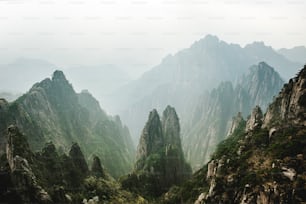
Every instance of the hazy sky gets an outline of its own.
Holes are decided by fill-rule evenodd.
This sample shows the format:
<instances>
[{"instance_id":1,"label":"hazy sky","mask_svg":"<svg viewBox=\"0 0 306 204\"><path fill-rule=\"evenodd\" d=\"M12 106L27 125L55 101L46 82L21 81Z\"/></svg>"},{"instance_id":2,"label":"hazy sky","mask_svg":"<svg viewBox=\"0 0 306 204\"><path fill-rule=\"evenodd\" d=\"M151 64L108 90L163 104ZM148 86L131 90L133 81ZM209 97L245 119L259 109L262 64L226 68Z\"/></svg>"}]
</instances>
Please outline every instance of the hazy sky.
<instances>
[{"instance_id":1,"label":"hazy sky","mask_svg":"<svg viewBox=\"0 0 306 204\"><path fill-rule=\"evenodd\" d=\"M228 42L238 43L242 45L255 41L263 41L267 44L277 48L285 47L289 48L298 45L306 45L306 1L302 0L283 1L279 0L260 0L256 1L246 0L186 0L182 1L168 0L62 0L55 1L48 0L0 0L0 57L1 63L7 63L16 58L21 57L38 58L47 60L63 68L76 65L114 64L126 69L134 76L160 62L161 58L168 54L190 46L193 42L203 37L207 34L213 34Z\"/></svg>"}]
</instances>

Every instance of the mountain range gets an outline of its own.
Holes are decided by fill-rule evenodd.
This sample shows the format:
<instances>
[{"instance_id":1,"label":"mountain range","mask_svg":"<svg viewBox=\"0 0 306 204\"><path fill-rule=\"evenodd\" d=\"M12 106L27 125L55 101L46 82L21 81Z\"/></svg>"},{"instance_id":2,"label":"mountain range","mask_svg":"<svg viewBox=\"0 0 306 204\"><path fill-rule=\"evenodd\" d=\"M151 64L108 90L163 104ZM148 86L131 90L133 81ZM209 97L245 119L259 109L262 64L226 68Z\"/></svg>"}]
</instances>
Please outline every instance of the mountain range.
<instances>
[{"instance_id":1,"label":"mountain range","mask_svg":"<svg viewBox=\"0 0 306 204\"><path fill-rule=\"evenodd\" d=\"M203 163L208 161L216 146L219 142L226 138L228 132L231 126L232 117L239 112L241 113L242 117L246 118L254 106L259 105L264 111L268 106L275 95L277 95L284 83L279 74L274 69L264 62L262 62L257 65L251 66L246 74L242 75L235 85L231 82L222 82L218 87L207 93L202 95L191 107L189 117L185 118L186 119L183 136L183 144L187 159L191 164L194 169L198 169Z\"/></svg>"},{"instance_id":2,"label":"mountain range","mask_svg":"<svg viewBox=\"0 0 306 204\"><path fill-rule=\"evenodd\" d=\"M84 91L78 94L74 90L72 86L68 81L62 71L54 71L52 78L47 78L36 84L26 93L13 102L9 103L4 99L1 99L0 119L1 121L0 127L1 131L0 137L2 144L5 139L5 130L9 125L14 124L18 126L21 132L25 134L32 150L34 151L39 150L43 147L46 142L52 141L55 146L63 152L67 152L73 142L78 142L87 160L90 161L95 154L100 157L102 162L105 167L113 176L117 177L130 171L132 167L135 151L131 140L128 128L122 124L119 116L112 117L107 115L100 107L98 102L88 91Z\"/></svg>"},{"instance_id":3,"label":"mountain range","mask_svg":"<svg viewBox=\"0 0 306 204\"><path fill-rule=\"evenodd\" d=\"M240 115L233 120L233 124L236 123L234 130L229 137L218 145L209 162L196 172L190 180L178 187L174 187L164 194L160 202L163 203L194 203L198 204L205 203L243 203L247 204L256 203L304 203L306 200L305 194L306 182L305 172L306 168L305 157L305 121L306 95L305 91L306 77L306 65L297 75L284 85L281 91L269 106L264 114L259 106L254 107L250 117L246 122Z\"/></svg>"},{"instance_id":4,"label":"mountain range","mask_svg":"<svg viewBox=\"0 0 306 204\"><path fill-rule=\"evenodd\" d=\"M184 128L185 118L188 118L190 107L199 96L217 87L220 83L225 81L236 82L241 75L245 74L250 67L264 61L276 70L280 75L282 79L286 81L297 71L297 67L301 67L302 63L291 61L284 56L280 54L271 47L266 45L262 42L255 42L242 47L237 44L230 44L223 41L212 35L207 36L195 42L188 48L184 49L173 55L169 55L162 60L161 63L142 75L139 79L130 83L113 94L109 103L113 105L114 111L120 114L123 120L129 127L135 144L136 144L146 117L146 113L155 108L159 111L164 107L169 104L175 107L179 115L183 116L181 121L184 133Z\"/></svg>"}]
</instances>

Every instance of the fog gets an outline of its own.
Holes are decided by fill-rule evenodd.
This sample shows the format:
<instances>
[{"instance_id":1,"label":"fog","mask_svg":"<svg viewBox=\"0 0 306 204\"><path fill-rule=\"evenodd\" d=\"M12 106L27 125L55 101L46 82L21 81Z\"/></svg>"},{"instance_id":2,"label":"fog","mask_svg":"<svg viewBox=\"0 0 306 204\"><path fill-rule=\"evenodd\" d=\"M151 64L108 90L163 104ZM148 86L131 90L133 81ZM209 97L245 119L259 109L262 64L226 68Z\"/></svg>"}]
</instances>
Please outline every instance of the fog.
<instances>
[{"instance_id":1,"label":"fog","mask_svg":"<svg viewBox=\"0 0 306 204\"><path fill-rule=\"evenodd\" d=\"M254 41L262 41L275 48L289 48L299 45L306 45L306 39L304 34L306 30L306 3L302 1L243 1L199 0L189 1L157 0L153 1L143 0L120 1L112 0L95 0L91 1L75 0L54 1L50 0L0 0L0 59L2 74L7 74L3 71L7 64L14 64L19 58L44 60L46 64L52 64L48 68L40 67L41 73L35 71L19 77L27 82L26 76L33 75L39 79L43 76L48 77L53 67L65 70L77 89L93 87L93 81L87 84L80 80L84 75L85 71L78 71L94 67L107 77L108 73L104 68L114 67L117 71L112 76L120 74L118 86L136 78L153 66L159 64L162 58L177 51L190 46L193 42L209 34L217 35L221 39L228 42L237 43L243 46ZM16 92L23 92L36 82L36 78L28 78L27 84L15 84L15 88L8 83L1 83L1 90L10 90ZM107 93L118 87L111 86ZM109 88L106 84L98 89Z\"/></svg>"}]
</instances>

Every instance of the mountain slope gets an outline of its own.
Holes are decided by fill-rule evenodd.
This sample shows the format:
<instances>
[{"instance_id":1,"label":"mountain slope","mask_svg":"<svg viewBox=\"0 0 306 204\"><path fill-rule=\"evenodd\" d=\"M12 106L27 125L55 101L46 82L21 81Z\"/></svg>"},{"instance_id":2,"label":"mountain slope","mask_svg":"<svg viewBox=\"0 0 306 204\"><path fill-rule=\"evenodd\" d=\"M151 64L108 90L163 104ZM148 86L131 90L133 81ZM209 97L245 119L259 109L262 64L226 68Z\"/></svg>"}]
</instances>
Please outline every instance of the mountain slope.
<instances>
[{"instance_id":1,"label":"mountain slope","mask_svg":"<svg viewBox=\"0 0 306 204\"><path fill-rule=\"evenodd\" d=\"M33 153L30 148L25 135L20 132L17 126L12 125L7 128L6 153L0 157L0 198L1 202L14 204L17 203L91 203L147 203L143 198L139 196L120 189L119 184L107 174L100 164L100 159L94 155L92 168L89 169L87 163L79 145L74 142L69 151L69 155L63 153L59 153L54 144L51 142L46 143L42 149Z\"/></svg>"},{"instance_id":2,"label":"mountain slope","mask_svg":"<svg viewBox=\"0 0 306 204\"><path fill-rule=\"evenodd\" d=\"M269 106L265 115L260 114L261 110L257 106L253 111L250 118L247 122L240 120L240 123L229 138L220 143L211 158L210 162L194 174L192 178L180 187L173 188L167 193L162 198L163 203L177 203L181 202L186 203L243 203L247 204L252 203L306 203L306 175L305 149L306 141L305 111L306 105L305 101L306 73L306 65L297 76L284 86L280 93Z\"/></svg>"},{"instance_id":3,"label":"mountain slope","mask_svg":"<svg viewBox=\"0 0 306 204\"><path fill-rule=\"evenodd\" d=\"M40 150L45 142L51 141L66 153L73 142L78 142L81 146L87 159L90 160L93 154L98 155L108 171L114 176L122 175L130 170L133 159L134 153L128 129L122 125L119 118L111 118L104 113L99 106L98 102L88 93L84 92L77 94L67 80L61 71L55 71L51 80L48 78L34 85L29 91L14 102L10 104L3 102L3 107L0 111L0 119L2 122L0 125L1 132L0 139L5 137L2 133L9 124L17 124L21 131L28 135L28 140L32 150Z\"/></svg>"},{"instance_id":4,"label":"mountain slope","mask_svg":"<svg viewBox=\"0 0 306 204\"><path fill-rule=\"evenodd\" d=\"M111 101L116 111L120 113L124 122L129 126L134 141L136 144L146 117L146 113L155 108L159 111L168 104L173 105L182 117L182 125L186 122L184 118L188 117L190 106L198 97L206 91L210 91L224 81L229 81L234 82L240 76L247 71L247 68L254 64L264 61L277 70L280 74L282 78L287 79L297 71L295 67L299 67L303 64L292 62L269 47L261 43L255 43L242 47L236 44L229 44L219 39L215 36L207 35L205 38L201 39L193 44L188 48L180 51L174 55L170 55L164 58L160 64L154 67L140 78L129 84L114 94Z\"/></svg>"},{"instance_id":5,"label":"mountain slope","mask_svg":"<svg viewBox=\"0 0 306 204\"><path fill-rule=\"evenodd\" d=\"M297 46L290 49L284 48L278 50L278 54L279 53L284 56L288 59L292 61L298 62L301 63L305 63L306 53L306 47L304 46Z\"/></svg>"},{"instance_id":6,"label":"mountain slope","mask_svg":"<svg viewBox=\"0 0 306 204\"><path fill-rule=\"evenodd\" d=\"M249 72L241 77L235 87L231 82L223 82L215 89L199 98L196 104L192 105L189 116L186 120L183 135L183 141L185 153L193 168L198 169L203 163L208 161L210 155L214 150L218 143L225 138L230 128L232 118L237 112L241 112L243 117L247 117L252 108L256 105L263 107L264 111L272 99L279 91L284 83L277 72L271 67L265 63L262 62L249 68Z\"/></svg>"}]
</instances>

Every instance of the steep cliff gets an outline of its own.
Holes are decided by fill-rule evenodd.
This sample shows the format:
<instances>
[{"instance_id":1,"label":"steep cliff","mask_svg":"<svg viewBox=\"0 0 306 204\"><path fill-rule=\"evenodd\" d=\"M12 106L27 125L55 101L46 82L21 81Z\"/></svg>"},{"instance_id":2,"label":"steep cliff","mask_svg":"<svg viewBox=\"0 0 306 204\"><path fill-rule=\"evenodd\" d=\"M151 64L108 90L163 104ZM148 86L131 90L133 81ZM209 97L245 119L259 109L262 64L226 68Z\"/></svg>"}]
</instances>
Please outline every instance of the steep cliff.
<instances>
[{"instance_id":1,"label":"steep cliff","mask_svg":"<svg viewBox=\"0 0 306 204\"><path fill-rule=\"evenodd\" d=\"M104 111L100 108L99 103L88 92L76 93L71 85L61 71L55 71L52 77L35 84L28 92L13 102L9 104L2 100L0 112L0 118L1 122L0 127L0 140L4 138L3 132L9 124L15 124L27 135L30 146L32 150L40 150L46 142L52 141L55 146L62 149L64 152L68 153L70 147L73 142L77 142L83 150L86 160L90 161L93 154L99 156L106 169L114 176L117 177L128 172L132 169L134 150L128 129L122 125L119 117L111 117L106 115Z\"/></svg>"},{"instance_id":2,"label":"steep cliff","mask_svg":"<svg viewBox=\"0 0 306 204\"><path fill-rule=\"evenodd\" d=\"M179 184L186 180L191 174L191 168L185 161L183 154L180 137L180 130L179 119L174 108L167 106L163 113L162 121L160 118L156 110L151 111L147 122L143 130L138 147L137 157L137 161L135 165L135 171L122 180L123 187L130 190L141 194L149 198L155 197L161 195L161 193L165 192L173 185Z\"/></svg>"},{"instance_id":3,"label":"steep cliff","mask_svg":"<svg viewBox=\"0 0 306 204\"><path fill-rule=\"evenodd\" d=\"M173 188L165 194L160 202L167 203L194 203L198 204L205 203L238 203L242 204L261 203L265 204L280 203L306 203L306 179L305 174L306 170L305 151L306 140L305 136L306 132L306 126L304 118L306 103L302 103L305 91L306 69L306 65L297 76L284 85L283 89L270 105L264 117L259 107L255 107L246 125L241 119L241 122L229 137L220 143L208 163L193 175L191 179L179 187Z\"/></svg>"},{"instance_id":4,"label":"steep cliff","mask_svg":"<svg viewBox=\"0 0 306 204\"><path fill-rule=\"evenodd\" d=\"M257 65L251 66L248 73L244 75L240 78L235 86L230 82L223 82L215 89L199 98L197 102L189 109L190 113L183 125L183 145L187 159L195 170L201 167L203 163L208 161L216 146L221 140L225 139L227 134L230 130L232 116L241 111L241 116L246 118L254 106L259 105L264 111L272 99L279 91L284 83L277 72L267 64L262 62Z\"/></svg>"},{"instance_id":5,"label":"steep cliff","mask_svg":"<svg viewBox=\"0 0 306 204\"><path fill-rule=\"evenodd\" d=\"M306 125L306 113L305 109L306 99L306 68L304 65L304 69L299 72L295 78L289 80L289 82L284 86L279 95L275 100L268 108L267 112L264 119L264 127L272 127L273 125L277 125L285 121L291 124L297 124Z\"/></svg>"}]
</instances>

